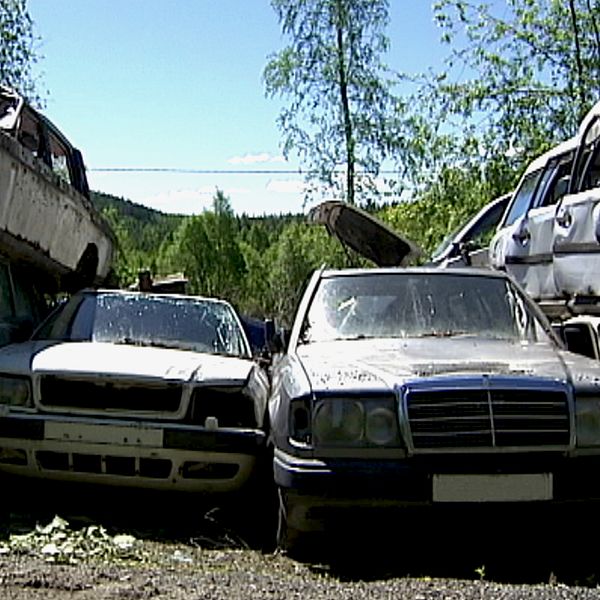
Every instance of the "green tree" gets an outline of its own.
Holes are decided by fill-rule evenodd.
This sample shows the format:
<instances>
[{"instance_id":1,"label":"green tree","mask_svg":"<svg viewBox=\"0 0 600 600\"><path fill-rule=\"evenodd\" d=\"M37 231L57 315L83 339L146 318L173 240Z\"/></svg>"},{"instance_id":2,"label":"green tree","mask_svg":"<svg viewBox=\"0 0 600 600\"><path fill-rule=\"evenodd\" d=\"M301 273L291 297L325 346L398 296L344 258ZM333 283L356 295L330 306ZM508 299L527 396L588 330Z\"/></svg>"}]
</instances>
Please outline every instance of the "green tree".
<instances>
[{"instance_id":1,"label":"green tree","mask_svg":"<svg viewBox=\"0 0 600 600\"><path fill-rule=\"evenodd\" d=\"M0 0L0 84L13 88L26 96L32 101L40 101L36 91L36 83L32 74L32 66L37 62L38 58L36 47L38 40L33 30L33 23L27 9L26 0Z\"/></svg>"},{"instance_id":2,"label":"green tree","mask_svg":"<svg viewBox=\"0 0 600 600\"><path fill-rule=\"evenodd\" d=\"M494 184L484 178L479 169L468 169L447 167L442 169L437 178L420 195L418 199L383 208L377 216L418 245L423 251L422 259L426 260L446 235L460 227L480 208L496 195Z\"/></svg>"},{"instance_id":3,"label":"green tree","mask_svg":"<svg viewBox=\"0 0 600 600\"><path fill-rule=\"evenodd\" d=\"M217 191L211 210L184 219L174 236L173 244L162 251L161 270L183 270L190 282L190 292L213 297L223 297L236 303L243 289L243 280L246 268L240 244L237 221L228 200L221 191Z\"/></svg>"},{"instance_id":4,"label":"green tree","mask_svg":"<svg viewBox=\"0 0 600 600\"><path fill-rule=\"evenodd\" d=\"M374 179L392 144L388 123L394 103L381 59L388 46L388 40L383 32L388 20L388 0L272 0L272 5L280 22L283 34L289 38L291 44L271 57L263 73L267 96L284 96L289 102L280 114L278 122L284 137L283 151L287 157L294 151L307 166L307 181L311 183L307 197L322 183L349 202L365 201L375 193ZM339 169L345 172L345 182L338 180Z\"/></svg>"},{"instance_id":5,"label":"green tree","mask_svg":"<svg viewBox=\"0 0 600 600\"><path fill-rule=\"evenodd\" d=\"M116 236L117 242L116 252L112 267L117 279L117 284L123 288L138 281L138 275L141 270L150 268L153 261L153 255L141 250L135 237L131 234L121 216L116 208L112 206L106 206L100 211Z\"/></svg>"},{"instance_id":6,"label":"green tree","mask_svg":"<svg viewBox=\"0 0 600 600\"><path fill-rule=\"evenodd\" d=\"M442 39L450 49L444 70L429 81L423 96L437 118L447 130L453 125L461 132L459 149L471 149L471 160L481 163L504 160L517 168L555 143L573 135L582 117L600 94L600 2L596 0L549 0L542 2L531 0L507 0L503 3L474 0L439 0L434 5L434 14L441 31Z\"/></svg>"}]
</instances>

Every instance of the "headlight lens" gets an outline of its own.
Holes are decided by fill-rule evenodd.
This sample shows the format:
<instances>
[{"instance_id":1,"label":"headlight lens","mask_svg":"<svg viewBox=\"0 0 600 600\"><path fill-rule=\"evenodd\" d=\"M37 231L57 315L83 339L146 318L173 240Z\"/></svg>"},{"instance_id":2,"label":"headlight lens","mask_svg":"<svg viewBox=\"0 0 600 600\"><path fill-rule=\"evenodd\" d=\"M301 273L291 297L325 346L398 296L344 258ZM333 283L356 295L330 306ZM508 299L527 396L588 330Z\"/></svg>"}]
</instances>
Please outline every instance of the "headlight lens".
<instances>
[{"instance_id":1,"label":"headlight lens","mask_svg":"<svg viewBox=\"0 0 600 600\"><path fill-rule=\"evenodd\" d=\"M366 426L366 436L368 440L377 445L386 445L392 442L396 439L397 433L396 417L393 411L388 408L382 407L377 407L367 413Z\"/></svg>"},{"instance_id":2,"label":"headlight lens","mask_svg":"<svg viewBox=\"0 0 600 600\"><path fill-rule=\"evenodd\" d=\"M578 447L600 447L600 398L576 398L576 434Z\"/></svg>"},{"instance_id":3,"label":"headlight lens","mask_svg":"<svg viewBox=\"0 0 600 600\"><path fill-rule=\"evenodd\" d=\"M23 407L31 406L31 388L29 380L25 378L8 376L0 376L0 405L5 405Z\"/></svg>"},{"instance_id":4,"label":"headlight lens","mask_svg":"<svg viewBox=\"0 0 600 600\"><path fill-rule=\"evenodd\" d=\"M388 398L374 399L326 398L316 402L313 421L313 435L315 445L328 446L397 446L399 442L397 419L393 399Z\"/></svg>"}]
</instances>

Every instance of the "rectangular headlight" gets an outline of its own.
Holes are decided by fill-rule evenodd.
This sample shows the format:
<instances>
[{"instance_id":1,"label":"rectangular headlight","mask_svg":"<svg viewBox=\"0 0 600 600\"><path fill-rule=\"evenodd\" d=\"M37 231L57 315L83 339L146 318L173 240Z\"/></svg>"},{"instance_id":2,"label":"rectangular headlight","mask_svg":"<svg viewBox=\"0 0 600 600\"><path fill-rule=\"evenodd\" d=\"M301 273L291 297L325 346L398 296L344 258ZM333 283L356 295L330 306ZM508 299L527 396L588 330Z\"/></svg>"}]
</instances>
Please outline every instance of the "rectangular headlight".
<instances>
[{"instance_id":1,"label":"rectangular headlight","mask_svg":"<svg viewBox=\"0 0 600 600\"><path fill-rule=\"evenodd\" d=\"M578 397L575 402L576 408L576 445L579 447L600 447L600 398L589 397L585 398Z\"/></svg>"},{"instance_id":2,"label":"rectangular headlight","mask_svg":"<svg viewBox=\"0 0 600 600\"><path fill-rule=\"evenodd\" d=\"M30 380L27 378L15 376L5 376L0 376L0 405L5 405L19 407L30 407L32 404L31 400L32 398Z\"/></svg>"}]
</instances>

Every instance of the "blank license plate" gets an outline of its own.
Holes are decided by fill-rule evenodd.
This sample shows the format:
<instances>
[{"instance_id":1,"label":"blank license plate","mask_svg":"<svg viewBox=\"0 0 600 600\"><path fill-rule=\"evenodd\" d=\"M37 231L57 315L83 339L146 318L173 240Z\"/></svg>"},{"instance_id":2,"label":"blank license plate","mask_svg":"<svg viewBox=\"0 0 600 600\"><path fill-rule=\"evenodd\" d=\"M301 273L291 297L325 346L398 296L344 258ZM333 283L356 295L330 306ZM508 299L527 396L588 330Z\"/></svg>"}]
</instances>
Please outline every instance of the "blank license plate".
<instances>
[{"instance_id":1,"label":"blank license plate","mask_svg":"<svg viewBox=\"0 0 600 600\"><path fill-rule=\"evenodd\" d=\"M491 475L477 474L464 475L460 474L438 474L433 476L433 502L510 502L551 500L553 496L553 481L551 473L542 473L540 474L495 474Z\"/></svg>"}]
</instances>

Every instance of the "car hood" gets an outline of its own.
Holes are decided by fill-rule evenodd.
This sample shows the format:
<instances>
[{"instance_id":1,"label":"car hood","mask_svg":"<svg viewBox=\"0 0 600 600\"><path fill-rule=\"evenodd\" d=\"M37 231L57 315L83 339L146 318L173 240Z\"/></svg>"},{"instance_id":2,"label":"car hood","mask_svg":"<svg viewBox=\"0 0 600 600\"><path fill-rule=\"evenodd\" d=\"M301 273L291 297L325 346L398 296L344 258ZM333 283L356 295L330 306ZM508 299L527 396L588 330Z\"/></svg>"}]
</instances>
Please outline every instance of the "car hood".
<instances>
[{"instance_id":1,"label":"car hood","mask_svg":"<svg viewBox=\"0 0 600 600\"><path fill-rule=\"evenodd\" d=\"M102 376L109 375L122 378L175 380L184 381L199 381L211 383L245 381L253 365L250 359L200 353L174 349L84 342L56 343L52 345L45 345L38 342L30 342L16 346L7 358L0 355L0 365L12 356L13 364L23 366L26 357L30 357L30 367L33 372Z\"/></svg>"},{"instance_id":2,"label":"car hood","mask_svg":"<svg viewBox=\"0 0 600 600\"><path fill-rule=\"evenodd\" d=\"M481 375L536 376L557 379L570 379L569 371L561 354L550 344L532 344L477 338L413 338L409 339L340 341L299 346L297 353L313 390L344 389L390 389L407 381L417 378L443 376L474 376Z\"/></svg>"},{"instance_id":3,"label":"car hood","mask_svg":"<svg viewBox=\"0 0 600 600\"><path fill-rule=\"evenodd\" d=\"M381 267L390 267L404 265L422 254L421 250L412 242L404 238L381 221L358 207L339 201L328 201L320 204L311 210L308 217L311 222L325 225L329 233L338 237L341 241L364 257Z\"/></svg>"}]
</instances>

